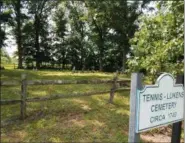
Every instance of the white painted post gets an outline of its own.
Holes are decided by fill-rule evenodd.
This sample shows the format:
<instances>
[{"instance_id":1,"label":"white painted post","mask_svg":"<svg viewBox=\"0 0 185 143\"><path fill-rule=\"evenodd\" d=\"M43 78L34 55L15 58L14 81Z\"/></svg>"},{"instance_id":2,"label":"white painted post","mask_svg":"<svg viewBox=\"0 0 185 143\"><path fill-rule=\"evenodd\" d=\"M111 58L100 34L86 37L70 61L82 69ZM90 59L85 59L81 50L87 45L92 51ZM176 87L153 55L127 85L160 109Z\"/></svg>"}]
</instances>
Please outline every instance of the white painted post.
<instances>
[{"instance_id":1,"label":"white painted post","mask_svg":"<svg viewBox=\"0 0 185 143\"><path fill-rule=\"evenodd\" d=\"M138 89L142 89L142 74L140 73L132 73L131 80L131 84L130 99L130 111L129 126L129 135L128 142L133 142L131 143L139 142L140 140L139 134L137 133L136 132L136 121L137 117L136 116L137 101L136 94L137 96L137 91Z\"/></svg>"}]
</instances>

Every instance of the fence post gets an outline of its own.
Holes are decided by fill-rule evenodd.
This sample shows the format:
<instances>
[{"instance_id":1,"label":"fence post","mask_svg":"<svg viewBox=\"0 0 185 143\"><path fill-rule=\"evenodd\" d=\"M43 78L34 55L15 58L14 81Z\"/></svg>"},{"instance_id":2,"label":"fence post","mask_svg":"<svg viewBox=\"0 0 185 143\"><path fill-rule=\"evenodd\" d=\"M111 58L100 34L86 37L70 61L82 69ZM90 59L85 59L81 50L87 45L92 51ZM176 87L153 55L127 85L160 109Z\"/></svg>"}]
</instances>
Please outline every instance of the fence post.
<instances>
[{"instance_id":1,"label":"fence post","mask_svg":"<svg viewBox=\"0 0 185 143\"><path fill-rule=\"evenodd\" d=\"M21 119L24 120L26 115L26 104L27 90L27 89L26 74L22 74L21 77L21 108L20 106L21 114Z\"/></svg>"},{"instance_id":2,"label":"fence post","mask_svg":"<svg viewBox=\"0 0 185 143\"><path fill-rule=\"evenodd\" d=\"M136 103L137 105L137 91L138 89L142 89L142 74L140 73L132 73L131 79L131 83L130 100L130 109L129 126L129 135L128 142L133 143L139 142L140 141L140 137L138 133L136 133L136 122L137 118L136 113L137 107Z\"/></svg>"},{"instance_id":3,"label":"fence post","mask_svg":"<svg viewBox=\"0 0 185 143\"><path fill-rule=\"evenodd\" d=\"M110 92L110 96L109 103L113 103L114 95L116 89L116 85L118 77L118 73L116 71L116 74L113 79L113 85Z\"/></svg>"},{"instance_id":4,"label":"fence post","mask_svg":"<svg viewBox=\"0 0 185 143\"><path fill-rule=\"evenodd\" d=\"M182 125L182 121L180 122L174 123L172 128L172 132L171 143L180 143L181 135ZM183 84L184 86L184 76L182 75L178 75L176 79L176 84Z\"/></svg>"}]
</instances>

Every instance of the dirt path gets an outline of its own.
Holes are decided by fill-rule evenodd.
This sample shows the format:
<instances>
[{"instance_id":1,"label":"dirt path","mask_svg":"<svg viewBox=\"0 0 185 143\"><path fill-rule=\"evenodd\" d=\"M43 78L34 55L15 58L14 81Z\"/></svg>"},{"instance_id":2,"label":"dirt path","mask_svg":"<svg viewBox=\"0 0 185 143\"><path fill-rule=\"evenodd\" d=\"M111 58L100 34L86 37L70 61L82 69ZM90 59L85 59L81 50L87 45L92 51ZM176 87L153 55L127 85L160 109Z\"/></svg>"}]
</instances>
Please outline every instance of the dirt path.
<instances>
[{"instance_id":1,"label":"dirt path","mask_svg":"<svg viewBox=\"0 0 185 143\"><path fill-rule=\"evenodd\" d=\"M159 142L163 143L161 142L165 143L163 142L169 142L167 143L171 142L171 137L164 135L160 134L156 134L150 135L144 134L146 135L141 135L141 139L145 142L152 143L161 143Z\"/></svg>"},{"instance_id":2,"label":"dirt path","mask_svg":"<svg viewBox=\"0 0 185 143\"><path fill-rule=\"evenodd\" d=\"M171 141L171 137L163 134L152 134L154 135L144 134L146 135L142 135L140 136L143 141L147 143L170 143ZM182 143L184 143L182 139L181 142Z\"/></svg>"}]
</instances>

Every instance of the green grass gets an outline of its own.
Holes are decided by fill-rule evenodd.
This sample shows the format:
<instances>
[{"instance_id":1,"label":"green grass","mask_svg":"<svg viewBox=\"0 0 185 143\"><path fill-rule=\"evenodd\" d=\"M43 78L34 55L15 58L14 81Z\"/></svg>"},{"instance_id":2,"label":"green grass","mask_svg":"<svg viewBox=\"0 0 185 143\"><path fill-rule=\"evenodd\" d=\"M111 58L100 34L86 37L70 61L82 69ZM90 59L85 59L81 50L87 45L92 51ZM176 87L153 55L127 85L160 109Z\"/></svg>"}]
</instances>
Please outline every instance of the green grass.
<instances>
[{"instance_id":1,"label":"green grass","mask_svg":"<svg viewBox=\"0 0 185 143\"><path fill-rule=\"evenodd\" d=\"M72 97L50 101L27 103L27 116L25 122L18 119L20 115L20 104L14 105L1 106L1 118L3 125L1 129L1 141L5 142L74 142L127 142L128 138L129 106L129 92L117 92L115 95L114 104L108 104L109 94L95 95L88 97ZM20 70L7 69L2 72L1 80L20 80L21 74L26 72L28 79L66 79L73 80L96 79L112 79L114 74L106 73L72 73L69 71L61 72L63 71L42 71ZM76 92L79 93L95 91L103 91L111 88L111 84L97 84L93 85L84 84L80 85L62 85L28 86L28 97L46 96L52 94L59 93L68 94ZM20 99L20 86L15 86L13 87L2 87L1 99ZM120 78L127 78L123 74Z\"/></svg>"},{"instance_id":2,"label":"green grass","mask_svg":"<svg viewBox=\"0 0 185 143\"><path fill-rule=\"evenodd\" d=\"M9 69L5 70L2 70L1 73L1 79L4 80L20 80L21 76L22 72L23 73L27 74L27 78L31 80L32 79L51 79L55 80L56 79L73 80L77 80L92 79L111 79L113 78L113 74L109 73L101 73L97 72L93 73L92 72L80 73L82 72L73 73L70 71L54 71L50 70L48 71L42 70L38 71L28 70L18 70ZM123 75L118 78L125 79L130 79L127 76Z\"/></svg>"},{"instance_id":3,"label":"green grass","mask_svg":"<svg viewBox=\"0 0 185 143\"><path fill-rule=\"evenodd\" d=\"M47 142L45 141L70 142L74 141L79 142L90 142L94 141L99 142L109 142L107 141L116 142L127 142L127 137L129 114L129 109L127 93L125 92L123 96L121 93L116 93L115 104L112 105L107 103L109 96L107 95L97 95L89 97L79 97L66 99L62 99L53 101L49 101L37 103L29 103L27 110L27 118L24 122L18 120L9 125L5 125L2 129L2 141L7 141L12 142L16 141L21 142ZM12 108L20 108L15 106Z\"/></svg>"},{"instance_id":4,"label":"green grass","mask_svg":"<svg viewBox=\"0 0 185 143\"><path fill-rule=\"evenodd\" d=\"M0 64L2 68L3 67L6 69L14 69L14 66L16 69L17 65L15 65L12 63L6 63L2 61L1 62Z\"/></svg>"},{"instance_id":5,"label":"green grass","mask_svg":"<svg viewBox=\"0 0 185 143\"><path fill-rule=\"evenodd\" d=\"M14 105L1 106L1 142L75 142L128 142L129 115L129 91L116 92L113 105L108 103L109 98L109 94L94 95L87 97L71 97L49 101L27 103L27 116L24 122L19 120L20 114L20 104ZM81 73L73 73L70 71L63 71L43 70L39 71L27 70L14 70L11 68L5 68L6 70L1 70L1 80L11 81L12 80L21 80L21 73L26 73L28 80L43 79L51 80L54 79L76 80L93 79L112 79L114 74L110 73L101 73L97 72L93 73L89 72ZM111 88L111 84L82 84L78 85L73 84L69 85L52 85L28 86L28 97L42 97L53 94L60 94L81 93L95 91L103 91ZM1 87L1 99L20 99L20 86L13 86L11 87ZM146 134L160 133L162 132L158 128L148 132ZM121 75L118 79L130 79L125 75ZM182 132L182 139L184 135L184 132Z\"/></svg>"}]
</instances>

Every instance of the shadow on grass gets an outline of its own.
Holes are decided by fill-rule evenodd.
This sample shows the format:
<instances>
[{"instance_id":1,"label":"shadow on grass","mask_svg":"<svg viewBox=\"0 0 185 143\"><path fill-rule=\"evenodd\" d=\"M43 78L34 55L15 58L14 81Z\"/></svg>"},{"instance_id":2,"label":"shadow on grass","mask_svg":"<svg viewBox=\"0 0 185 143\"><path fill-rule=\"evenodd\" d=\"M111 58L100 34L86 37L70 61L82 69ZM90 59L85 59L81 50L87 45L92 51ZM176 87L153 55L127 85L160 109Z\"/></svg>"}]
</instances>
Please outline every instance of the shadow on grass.
<instances>
[{"instance_id":1,"label":"shadow on grass","mask_svg":"<svg viewBox=\"0 0 185 143\"><path fill-rule=\"evenodd\" d=\"M102 73L98 72L94 73L90 72L84 73L73 73L70 71L58 71L48 70L50 71L42 70L37 71L29 70L24 70L12 69L9 69L1 71L1 79L4 80L21 80L21 74L23 73L27 74L27 78L30 80L37 79L53 79L76 80L94 79L112 79L113 77L113 73ZM129 78L125 75L121 75L120 78L128 79Z\"/></svg>"},{"instance_id":2,"label":"shadow on grass","mask_svg":"<svg viewBox=\"0 0 185 143\"><path fill-rule=\"evenodd\" d=\"M128 97L124 96L116 95L114 104L108 104L109 95L108 94L104 95L97 95L90 97L79 97L66 99L62 99L54 101L49 101L37 103L32 103L28 104L28 108L27 112L28 118L24 121L18 121L13 124L6 126L2 128L4 136L2 137L5 141L8 137L10 142L16 140L12 138L11 135L17 133L22 133L22 137L20 134L17 138L18 141L31 141L42 142L46 141L59 142L73 142L71 141L81 142L127 142L128 121L129 119L128 113L129 106L126 102ZM123 99L124 102L117 102ZM122 112L116 112L120 110Z\"/></svg>"}]
</instances>

